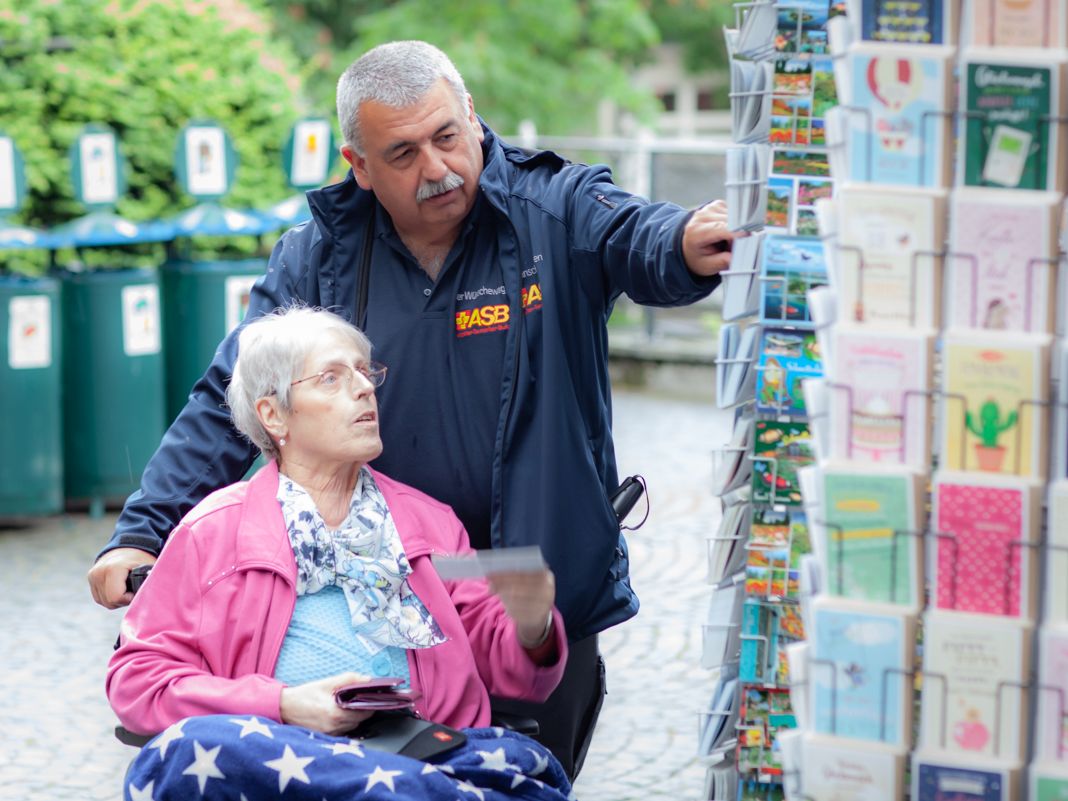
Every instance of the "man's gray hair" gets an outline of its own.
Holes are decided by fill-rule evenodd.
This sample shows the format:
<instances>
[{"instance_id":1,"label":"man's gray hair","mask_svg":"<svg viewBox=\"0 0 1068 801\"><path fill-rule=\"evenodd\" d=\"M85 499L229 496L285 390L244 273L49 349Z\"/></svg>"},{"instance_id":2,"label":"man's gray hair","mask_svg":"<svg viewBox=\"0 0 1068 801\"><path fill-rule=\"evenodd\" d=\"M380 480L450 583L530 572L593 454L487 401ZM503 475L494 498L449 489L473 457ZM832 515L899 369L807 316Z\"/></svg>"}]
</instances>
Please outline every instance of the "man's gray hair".
<instances>
[{"instance_id":1,"label":"man's gray hair","mask_svg":"<svg viewBox=\"0 0 1068 801\"><path fill-rule=\"evenodd\" d=\"M238 341L238 356L225 394L235 428L257 446L267 458L277 458L279 454L277 445L259 419L256 409L257 400L272 396L276 397L281 408L287 412L292 408L290 395L292 382L304 377L299 374L308 355L320 344L325 335L336 334L353 344L366 358L370 359L371 343L362 332L339 316L329 311L309 307L294 306L275 310L248 323L240 333Z\"/></svg>"},{"instance_id":2,"label":"man's gray hair","mask_svg":"<svg viewBox=\"0 0 1068 801\"><path fill-rule=\"evenodd\" d=\"M341 131L346 143L361 156L365 155L360 129L358 113L361 103L370 100L397 109L412 106L427 94L438 80L444 78L453 90L463 111L467 111L467 92L462 77L448 56L438 48L423 41L410 40L387 43L373 48L350 65L339 79L337 87L337 111Z\"/></svg>"}]
</instances>

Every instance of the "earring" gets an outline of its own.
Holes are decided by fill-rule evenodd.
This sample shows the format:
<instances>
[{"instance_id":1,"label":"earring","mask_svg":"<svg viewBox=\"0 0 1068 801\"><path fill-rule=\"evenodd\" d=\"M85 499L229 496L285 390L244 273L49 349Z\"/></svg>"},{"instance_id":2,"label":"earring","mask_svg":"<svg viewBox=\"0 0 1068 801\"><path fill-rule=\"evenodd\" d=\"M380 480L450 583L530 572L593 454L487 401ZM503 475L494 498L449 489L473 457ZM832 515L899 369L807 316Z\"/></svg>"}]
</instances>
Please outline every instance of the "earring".
<instances>
[{"instance_id":1,"label":"earring","mask_svg":"<svg viewBox=\"0 0 1068 801\"><path fill-rule=\"evenodd\" d=\"M279 446L285 446L286 444L286 439L282 436L279 440Z\"/></svg>"}]
</instances>

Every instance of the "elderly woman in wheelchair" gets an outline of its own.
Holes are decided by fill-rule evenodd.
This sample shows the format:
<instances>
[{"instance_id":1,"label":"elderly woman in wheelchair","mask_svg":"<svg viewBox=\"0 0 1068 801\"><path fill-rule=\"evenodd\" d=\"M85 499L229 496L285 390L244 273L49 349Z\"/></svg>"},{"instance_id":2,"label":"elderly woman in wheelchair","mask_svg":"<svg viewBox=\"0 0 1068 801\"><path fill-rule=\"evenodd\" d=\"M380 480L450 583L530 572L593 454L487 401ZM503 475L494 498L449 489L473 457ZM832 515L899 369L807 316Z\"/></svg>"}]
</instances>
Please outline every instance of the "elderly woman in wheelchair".
<instances>
[{"instance_id":1,"label":"elderly woman in wheelchair","mask_svg":"<svg viewBox=\"0 0 1068 801\"><path fill-rule=\"evenodd\" d=\"M261 449L269 462L250 479L213 493L184 517L126 614L107 676L107 695L122 724L132 732L159 733L135 759L126 776L127 799L243 798L372 799L382 798L563 799L571 796L569 781L550 752L521 734L490 727L489 694L539 701L547 698L562 676L567 646L551 571L499 573L489 579L443 581L430 556L471 552L467 536L451 509L367 466L381 451L375 389L384 381L387 369L370 361L370 344L361 332L328 311L288 308L250 322L239 337L239 356L227 395L235 426ZM397 753L413 722L429 728ZM412 706L415 717L371 710Z\"/></svg>"}]
</instances>

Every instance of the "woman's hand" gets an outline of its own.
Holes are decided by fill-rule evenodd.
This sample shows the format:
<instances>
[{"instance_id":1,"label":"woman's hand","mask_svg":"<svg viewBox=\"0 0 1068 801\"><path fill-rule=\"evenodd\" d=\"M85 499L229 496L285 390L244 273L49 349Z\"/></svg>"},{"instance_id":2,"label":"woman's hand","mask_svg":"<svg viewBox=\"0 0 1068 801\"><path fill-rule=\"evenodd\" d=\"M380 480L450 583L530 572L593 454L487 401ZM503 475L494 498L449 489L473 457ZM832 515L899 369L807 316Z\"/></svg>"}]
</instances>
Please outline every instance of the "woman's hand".
<instances>
[{"instance_id":1,"label":"woman's hand","mask_svg":"<svg viewBox=\"0 0 1068 801\"><path fill-rule=\"evenodd\" d=\"M292 687L286 687L282 690L280 708L281 722L300 726L335 736L343 735L354 729L373 713L367 711L343 709L336 704L334 694L338 688L351 684L367 681L368 677L349 672Z\"/></svg>"},{"instance_id":2,"label":"woman's hand","mask_svg":"<svg viewBox=\"0 0 1068 801\"><path fill-rule=\"evenodd\" d=\"M539 572L505 572L492 574L488 578L490 590L501 599L507 613L515 622L520 644L529 649L538 647L544 642L547 631L546 625L555 600L555 577L548 568Z\"/></svg>"}]
</instances>

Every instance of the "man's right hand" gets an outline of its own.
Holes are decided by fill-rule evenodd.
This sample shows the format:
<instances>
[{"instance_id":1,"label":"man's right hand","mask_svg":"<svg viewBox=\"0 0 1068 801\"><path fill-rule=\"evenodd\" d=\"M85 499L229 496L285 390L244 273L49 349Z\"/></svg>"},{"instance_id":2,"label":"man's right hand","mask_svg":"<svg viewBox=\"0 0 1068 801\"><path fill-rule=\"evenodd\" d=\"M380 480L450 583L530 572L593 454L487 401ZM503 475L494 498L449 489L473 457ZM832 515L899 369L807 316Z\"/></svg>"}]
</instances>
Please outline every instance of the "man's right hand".
<instances>
[{"instance_id":1,"label":"man's right hand","mask_svg":"<svg viewBox=\"0 0 1068 801\"><path fill-rule=\"evenodd\" d=\"M110 610L129 605L134 595L126 590L126 580L130 571L137 566L155 564L156 557L145 551L134 548L116 548L101 556L90 570L87 576L94 601Z\"/></svg>"}]
</instances>

